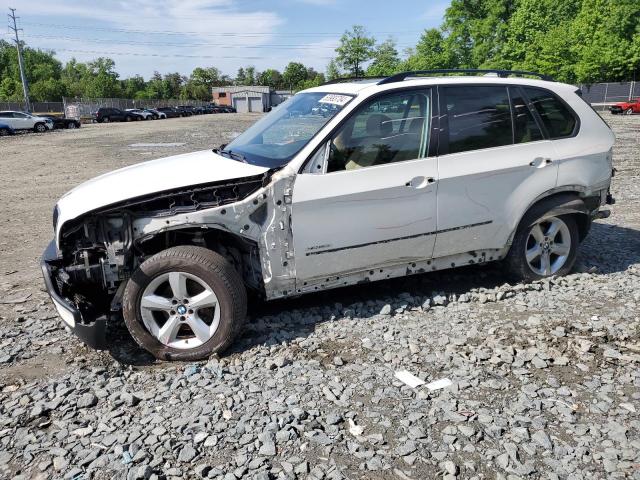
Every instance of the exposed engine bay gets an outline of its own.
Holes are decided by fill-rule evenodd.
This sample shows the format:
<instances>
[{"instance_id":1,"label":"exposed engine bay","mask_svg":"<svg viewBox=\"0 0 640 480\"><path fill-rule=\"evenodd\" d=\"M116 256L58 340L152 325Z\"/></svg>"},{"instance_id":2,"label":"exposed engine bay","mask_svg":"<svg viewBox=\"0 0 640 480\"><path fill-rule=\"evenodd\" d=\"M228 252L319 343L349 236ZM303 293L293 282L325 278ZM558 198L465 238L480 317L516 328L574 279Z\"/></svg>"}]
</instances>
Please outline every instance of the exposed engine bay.
<instances>
[{"instance_id":1,"label":"exposed engine bay","mask_svg":"<svg viewBox=\"0 0 640 480\"><path fill-rule=\"evenodd\" d=\"M58 250L63 256L50 264L58 292L76 306L85 319L120 310L120 300L126 281L140 264L156 253L170 247L180 245L200 245L217 251L230 260L242 274L248 286L260 292L263 288L262 269L257 237L236 235L243 232L231 232L233 223L219 221L211 223L216 217L262 225L266 221L267 205L253 200L250 211L241 208L243 201L268 185L271 176L269 172L263 175L235 180L231 183L215 183L149 195L106 207L63 225L58 236ZM187 216L200 213L198 222ZM234 215L226 211L223 206L229 206ZM54 229L58 214L54 211ZM266 194L258 197L265 201Z\"/></svg>"}]
</instances>

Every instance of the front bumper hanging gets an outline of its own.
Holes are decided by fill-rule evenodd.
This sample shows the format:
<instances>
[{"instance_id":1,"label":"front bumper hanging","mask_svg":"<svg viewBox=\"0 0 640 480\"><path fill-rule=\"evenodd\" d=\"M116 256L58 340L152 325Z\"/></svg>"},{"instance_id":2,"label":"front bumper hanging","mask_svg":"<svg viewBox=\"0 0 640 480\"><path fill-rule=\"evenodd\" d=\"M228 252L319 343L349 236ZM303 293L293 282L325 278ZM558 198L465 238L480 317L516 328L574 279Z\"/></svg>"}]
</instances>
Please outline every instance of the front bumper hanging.
<instances>
[{"instance_id":1,"label":"front bumper hanging","mask_svg":"<svg viewBox=\"0 0 640 480\"><path fill-rule=\"evenodd\" d=\"M106 345L106 330L107 316L103 315L92 318L88 318L70 301L62 296L56 287L57 283L54 281L51 263L59 260L55 243L55 241L51 241L43 253L41 264L45 286L57 311L66 327L70 330L91 348L100 349L104 349Z\"/></svg>"}]
</instances>

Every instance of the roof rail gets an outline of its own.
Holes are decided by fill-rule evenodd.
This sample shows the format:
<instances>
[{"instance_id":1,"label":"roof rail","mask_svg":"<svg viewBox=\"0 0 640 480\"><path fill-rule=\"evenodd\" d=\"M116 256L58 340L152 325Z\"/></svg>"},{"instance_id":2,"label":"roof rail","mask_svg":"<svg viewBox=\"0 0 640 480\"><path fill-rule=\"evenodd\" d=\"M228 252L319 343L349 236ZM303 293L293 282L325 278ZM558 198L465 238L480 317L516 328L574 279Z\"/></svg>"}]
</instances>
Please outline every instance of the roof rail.
<instances>
[{"instance_id":1,"label":"roof rail","mask_svg":"<svg viewBox=\"0 0 640 480\"><path fill-rule=\"evenodd\" d=\"M495 74L501 78L506 78L510 76L518 76L522 77L527 76L534 76L547 81L554 81L554 79L550 76L534 72L511 70L489 69L436 69L432 70L422 70L402 72L385 78L377 84L380 85L404 81L408 78L411 77L423 75L442 74Z\"/></svg>"},{"instance_id":2,"label":"roof rail","mask_svg":"<svg viewBox=\"0 0 640 480\"><path fill-rule=\"evenodd\" d=\"M327 85L350 82L368 80L385 80L387 77L379 76L370 77L364 76L359 77L347 77L337 78L326 82L321 85Z\"/></svg>"}]
</instances>

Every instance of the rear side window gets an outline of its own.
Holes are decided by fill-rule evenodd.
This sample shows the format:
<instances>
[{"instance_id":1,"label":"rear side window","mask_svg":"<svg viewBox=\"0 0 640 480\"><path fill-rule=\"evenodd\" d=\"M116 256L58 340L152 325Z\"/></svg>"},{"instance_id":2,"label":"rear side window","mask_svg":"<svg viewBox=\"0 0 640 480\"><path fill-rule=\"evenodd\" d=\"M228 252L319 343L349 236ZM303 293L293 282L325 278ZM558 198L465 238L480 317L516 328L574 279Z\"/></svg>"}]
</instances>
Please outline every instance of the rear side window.
<instances>
[{"instance_id":1,"label":"rear side window","mask_svg":"<svg viewBox=\"0 0 640 480\"><path fill-rule=\"evenodd\" d=\"M548 132L551 139L563 138L572 135L575 129L577 121L572 112L552 93L547 91L534 88L524 88L526 94L531 102L533 107L537 112L541 118L544 125Z\"/></svg>"},{"instance_id":2,"label":"rear side window","mask_svg":"<svg viewBox=\"0 0 640 480\"><path fill-rule=\"evenodd\" d=\"M513 144L513 138L511 113L507 87L493 86L466 86L462 87L445 87L446 103L449 128L449 153L454 153L509 145Z\"/></svg>"},{"instance_id":3,"label":"rear side window","mask_svg":"<svg viewBox=\"0 0 640 480\"><path fill-rule=\"evenodd\" d=\"M514 144L543 140L543 135L534 118L533 115L518 88L510 88L509 91L513 110L514 130Z\"/></svg>"}]
</instances>

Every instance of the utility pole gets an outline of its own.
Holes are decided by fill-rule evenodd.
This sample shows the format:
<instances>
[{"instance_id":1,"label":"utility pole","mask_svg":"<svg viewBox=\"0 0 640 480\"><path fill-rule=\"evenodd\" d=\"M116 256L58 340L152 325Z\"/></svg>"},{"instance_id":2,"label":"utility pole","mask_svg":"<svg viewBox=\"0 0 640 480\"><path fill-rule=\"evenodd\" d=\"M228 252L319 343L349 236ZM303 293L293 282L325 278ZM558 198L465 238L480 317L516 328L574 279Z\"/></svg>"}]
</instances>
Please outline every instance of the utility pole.
<instances>
[{"instance_id":1,"label":"utility pole","mask_svg":"<svg viewBox=\"0 0 640 480\"><path fill-rule=\"evenodd\" d=\"M17 28L15 12L16 9L12 8L8 8L11 10L11 14L8 15L9 19L12 20L13 26L9 23L9 28L14 32L15 36L15 41L18 55L18 59L21 79L22 83L25 107L26 111L30 111L31 109L29 96L28 85L24 69L24 62L22 56L22 50L20 42L18 33L20 29Z\"/></svg>"}]
</instances>

